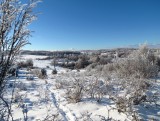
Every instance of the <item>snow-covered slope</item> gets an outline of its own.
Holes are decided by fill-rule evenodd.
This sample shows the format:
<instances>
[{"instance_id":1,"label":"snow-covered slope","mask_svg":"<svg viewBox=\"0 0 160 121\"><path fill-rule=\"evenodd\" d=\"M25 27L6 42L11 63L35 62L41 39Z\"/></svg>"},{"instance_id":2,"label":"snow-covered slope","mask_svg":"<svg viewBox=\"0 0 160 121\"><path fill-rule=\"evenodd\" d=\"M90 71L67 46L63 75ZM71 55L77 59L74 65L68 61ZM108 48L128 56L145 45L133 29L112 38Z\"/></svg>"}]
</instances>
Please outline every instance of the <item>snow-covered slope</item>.
<instances>
[{"instance_id":1,"label":"snow-covered slope","mask_svg":"<svg viewBox=\"0 0 160 121\"><path fill-rule=\"evenodd\" d=\"M36 60L36 58L44 58L41 56L34 56L26 55L21 59L33 59L34 66L42 68L46 68L48 77L45 79L41 79L31 74L25 69L19 69L19 73L17 78L10 78L9 84L13 84L16 83L15 93L14 100L16 100L12 107L14 120L19 121L24 120L25 115L27 114L28 121L46 120L47 121L53 119L59 121L100 121L104 119L108 119L124 121L130 121L132 118L132 116L123 113L119 113L116 107L115 103L106 96L102 100L99 104L95 99L86 98L82 99L79 103L71 103L67 101L66 96L66 89L56 87L57 81L63 79L68 80L72 79L66 74L70 73L74 74L79 73L85 73L85 70L78 72L75 70L72 71L64 68L56 67L58 71L58 75L52 75L51 72L53 68L50 64L51 60ZM152 118L160 120L160 99L157 99L157 106L151 103L147 103L142 105L136 106L135 107L140 116L145 120L148 120ZM156 79L156 82L153 82L153 85L147 93L151 95L156 94L160 94L160 79ZM35 78L32 80L27 80L26 78L31 75ZM8 98L12 94L8 92ZM13 87L9 87L8 86L9 90ZM50 68L45 67L49 66Z\"/></svg>"}]
</instances>

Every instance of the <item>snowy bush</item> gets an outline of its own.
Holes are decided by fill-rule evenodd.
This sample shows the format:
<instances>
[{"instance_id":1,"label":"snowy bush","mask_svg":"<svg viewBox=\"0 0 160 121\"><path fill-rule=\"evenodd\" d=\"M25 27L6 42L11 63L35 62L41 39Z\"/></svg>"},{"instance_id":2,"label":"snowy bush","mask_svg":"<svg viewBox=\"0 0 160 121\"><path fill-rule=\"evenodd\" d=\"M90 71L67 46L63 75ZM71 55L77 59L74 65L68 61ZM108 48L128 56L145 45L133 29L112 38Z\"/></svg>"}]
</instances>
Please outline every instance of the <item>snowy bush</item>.
<instances>
[{"instance_id":1,"label":"snowy bush","mask_svg":"<svg viewBox=\"0 0 160 121\"><path fill-rule=\"evenodd\" d=\"M69 87L71 85L70 82L67 81L67 80L60 78L58 78L55 82L57 83L55 85L56 89L63 89L61 88L65 89Z\"/></svg>"},{"instance_id":2,"label":"snowy bush","mask_svg":"<svg viewBox=\"0 0 160 121\"><path fill-rule=\"evenodd\" d=\"M76 78L72 77L72 78L75 78L70 81L55 81L57 82L56 87L59 88L67 89L66 96L69 102L73 102L77 103L77 102L81 101L81 99L85 97L86 98L90 98L94 99L98 102L102 102L100 101L102 100L104 96L108 94L110 89L109 85L105 85L107 84L105 82L101 80L96 77L89 77L86 75L84 75L80 74L79 76L81 77L76 76Z\"/></svg>"},{"instance_id":3,"label":"snowy bush","mask_svg":"<svg viewBox=\"0 0 160 121\"><path fill-rule=\"evenodd\" d=\"M29 67L33 67L33 60L32 59L28 59L27 61L26 59L26 66Z\"/></svg>"},{"instance_id":4,"label":"snowy bush","mask_svg":"<svg viewBox=\"0 0 160 121\"><path fill-rule=\"evenodd\" d=\"M50 67L51 66L47 66L45 67L49 69Z\"/></svg>"},{"instance_id":5,"label":"snowy bush","mask_svg":"<svg viewBox=\"0 0 160 121\"><path fill-rule=\"evenodd\" d=\"M133 52L130 56L131 59L129 60L129 62L126 64L131 65L131 66L128 67L129 70L129 69L131 74L134 74L136 78L136 76L140 78L150 78L150 77L154 77L157 76L159 68L158 68L158 66L156 65L156 58L153 52L147 48L147 45L144 44L144 45L141 45L137 51ZM132 65L130 63L132 62L133 63ZM129 68L132 66L132 69ZM134 71L134 72L133 72Z\"/></svg>"},{"instance_id":6,"label":"snowy bush","mask_svg":"<svg viewBox=\"0 0 160 121\"><path fill-rule=\"evenodd\" d=\"M102 68L103 74L105 72L110 73L115 72L116 68L118 68L118 64L116 63L108 63L110 64L104 65L103 70Z\"/></svg>"},{"instance_id":7,"label":"snowy bush","mask_svg":"<svg viewBox=\"0 0 160 121\"><path fill-rule=\"evenodd\" d=\"M88 65L86 69L89 71L91 71L91 70L96 68L97 64L98 63L91 63L93 64Z\"/></svg>"},{"instance_id":8,"label":"snowy bush","mask_svg":"<svg viewBox=\"0 0 160 121\"><path fill-rule=\"evenodd\" d=\"M152 51L148 49L146 45L142 45L139 49L134 51L126 58L119 58L114 60L113 62L103 66L102 73L103 76L110 75L111 80L109 81L114 85L112 90L114 93L111 92L112 95L109 95L111 98L116 104L117 108L119 112L126 112L133 116L135 120L136 117L137 119L137 114L135 110L134 109L135 105L145 104L144 103L144 102L148 102L148 97L146 94L147 91L151 86L149 78L153 77L157 77L159 69L158 64L158 58ZM97 72L102 70L97 68Z\"/></svg>"},{"instance_id":9,"label":"snowy bush","mask_svg":"<svg viewBox=\"0 0 160 121\"><path fill-rule=\"evenodd\" d=\"M107 64L112 62L112 58L110 57L100 57L99 63L103 65Z\"/></svg>"},{"instance_id":10,"label":"snowy bush","mask_svg":"<svg viewBox=\"0 0 160 121\"><path fill-rule=\"evenodd\" d=\"M59 82L58 81L55 85L56 89L62 89L63 88L63 84Z\"/></svg>"},{"instance_id":11,"label":"snowy bush","mask_svg":"<svg viewBox=\"0 0 160 121\"><path fill-rule=\"evenodd\" d=\"M56 59L55 58L51 61L51 65L55 67L58 63Z\"/></svg>"},{"instance_id":12,"label":"snowy bush","mask_svg":"<svg viewBox=\"0 0 160 121\"><path fill-rule=\"evenodd\" d=\"M100 60L100 58L97 54L96 56L90 57L90 61L93 63L98 63Z\"/></svg>"},{"instance_id":13,"label":"snowy bush","mask_svg":"<svg viewBox=\"0 0 160 121\"><path fill-rule=\"evenodd\" d=\"M35 76L40 77L38 76L42 74L41 73L40 69L34 69L33 71L32 69L32 72Z\"/></svg>"},{"instance_id":14,"label":"snowy bush","mask_svg":"<svg viewBox=\"0 0 160 121\"><path fill-rule=\"evenodd\" d=\"M158 73L158 67L155 65L149 64L151 63L147 60L143 58L138 58L134 59L126 59L118 61L118 66L114 69L116 69L116 72L118 76L124 78L129 77L142 78L146 78L155 77Z\"/></svg>"},{"instance_id":15,"label":"snowy bush","mask_svg":"<svg viewBox=\"0 0 160 121\"><path fill-rule=\"evenodd\" d=\"M88 60L88 57L84 55L83 56L79 58L75 65L75 68L78 69L84 68L88 66L90 64Z\"/></svg>"},{"instance_id":16,"label":"snowy bush","mask_svg":"<svg viewBox=\"0 0 160 121\"><path fill-rule=\"evenodd\" d=\"M42 69L33 69L32 72L34 75L42 79L46 78L47 74L47 72L44 68Z\"/></svg>"},{"instance_id":17,"label":"snowy bush","mask_svg":"<svg viewBox=\"0 0 160 121\"><path fill-rule=\"evenodd\" d=\"M21 62L17 62L19 63L17 64L19 68L24 68L22 67L26 68L26 65L24 61L19 61Z\"/></svg>"},{"instance_id":18,"label":"snowy bush","mask_svg":"<svg viewBox=\"0 0 160 121\"><path fill-rule=\"evenodd\" d=\"M160 71L160 57L157 57L156 60L156 64L159 68Z\"/></svg>"},{"instance_id":19,"label":"snowy bush","mask_svg":"<svg viewBox=\"0 0 160 121\"><path fill-rule=\"evenodd\" d=\"M74 90L74 88L70 89L68 89L66 95L67 93L67 100L72 103L76 103L81 101L82 95L82 89L84 88L80 87L77 86Z\"/></svg>"},{"instance_id":20,"label":"snowy bush","mask_svg":"<svg viewBox=\"0 0 160 121\"><path fill-rule=\"evenodd\" d=\"M41 78L45 78L47 75L47 73L46 69L42 68L44 69L41 69L41 75L39 77Z\"/></svg>"},{"instance_id":21,"label":"snowy bush","mask_svg":"<svg viewBox=\"0 0 160 121\"><path fill-rule=\"evenodd\" d=\"M15 66L10 67L9 71L7 72L13 76L16 76L17 78L18 74L18 67L14 65Z\"/></svg>"},{"instance_id":22,"label":"snowy bush","mask_svg":"<svg viewBox=\"0 0 160 121\"><path fill-rule=\"evenodd\" d=\"M29 59L25 61L21 61L17 63L19 64L17 64L19 68L32 68L33 66L33 60L31 59Z\"/></svg>"},{"instance_id":23,"label":"snowy bush","mask_svg":"<svg viewBox=\"0 0 160 121\"><path fill-rule=\"evenodd\" d=\"M143 45L137 50L132 53L128 58L120 59L117 60L112 63L108 64L104 66L103 71L106 71L106 73L110 72L114 73L112 72L116 73L117 77L124 78L148 78L157 76L159 68L156 63L156 60L154 55L147 47Z\"/></svg>"},{"instance_id":24,"label":"snowy bush","mask_svg":"<svg viewBox=\"0 0 160 121\"><path fill-rule=\"evenodd\" d=\"M57 70L55 69L53 69L52 72L52 74L57 74Z\"/></svg>"},{"instance_id":25,"label":"snowy bush","mask_svg":"<svg viewBox=\"0 0 160 121\"><path fill-rule=\"evenodd\" d=\"M67 97L67 99L69 102L76 103L80 101L81 101L81 100L83 96L84 82L84 80L80 79L73 78L75 79L71 82L70 83L70 88L68 88L66 93Z\"/></svg>"},{"instance_id":26,"label":"snowy bush","mask_svg":"<svg viewBox=\"0 0 160 121\"><path fill-rule=\"evenodd\" d=\"M118 97L116 102L116 106L117 106L119 114L121 112L126 112L127 108L127 101L125 97Z\"/></svg>"},{"instance_id":27,"label":"snowy bush","mask_svg":"<svg viewBox=\"0 0 160 121\"><path fill-rule=\"evenodd\" d=\"M134 106L137 105L141 104L145 102L147 102L147 95L145 94L148 89L149 89L150 85L149 80L139 79L130 79L126 80L122 79L124 80L119 80L118 85L118 86L114 85L114 91L115 89L114 93L116 94L112 95L112 100L115 102L118 112L125 112L131 114L129 115L134 115L135 118L135 111ZM120 88L117 88L119 87L120 85ZM122 87L123 85L123 88L121 88Z\"/></svg>"},{"instance_id":28,"label":"snowy bush","mask_svg":"<svg viewBox=\"0 0 160 121\"><path fill-rule=\"evenodd\" d=\"M107 88L105 84L102 80L94 79L95 80L90 80L87 86L86 87L86 93L90 95L90 97L97 100L97 102L100 102L102 100L103 96L107 94Z\"/></svg>"}]
</instances>

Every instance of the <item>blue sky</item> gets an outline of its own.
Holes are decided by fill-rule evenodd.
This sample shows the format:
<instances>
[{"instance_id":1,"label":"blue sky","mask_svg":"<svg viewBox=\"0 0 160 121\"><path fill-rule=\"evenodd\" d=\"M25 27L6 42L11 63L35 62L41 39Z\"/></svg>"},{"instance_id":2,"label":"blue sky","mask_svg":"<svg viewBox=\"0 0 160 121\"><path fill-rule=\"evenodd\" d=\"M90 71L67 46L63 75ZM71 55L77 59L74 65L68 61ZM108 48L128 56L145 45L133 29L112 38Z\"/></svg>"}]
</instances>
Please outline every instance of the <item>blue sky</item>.
<instances>
[{"instance_id":1,"label":"blue sky","mask_svg":"<svg viewBox=\"0 0 160 121\"><path fill-rule=\"evenodd\" d=\"M121 47L138 44L146 42L154 44L160 44L160 0L43 0L43 2L39 4L35 10L43 14L38 15L38 20L34 21L30 26L31 30L35 31L30 39L32 45L28 45L23 49L40 50L68 50L72 48L77 50L86 49L101 49Z\"/></svg>"}]
</instances>

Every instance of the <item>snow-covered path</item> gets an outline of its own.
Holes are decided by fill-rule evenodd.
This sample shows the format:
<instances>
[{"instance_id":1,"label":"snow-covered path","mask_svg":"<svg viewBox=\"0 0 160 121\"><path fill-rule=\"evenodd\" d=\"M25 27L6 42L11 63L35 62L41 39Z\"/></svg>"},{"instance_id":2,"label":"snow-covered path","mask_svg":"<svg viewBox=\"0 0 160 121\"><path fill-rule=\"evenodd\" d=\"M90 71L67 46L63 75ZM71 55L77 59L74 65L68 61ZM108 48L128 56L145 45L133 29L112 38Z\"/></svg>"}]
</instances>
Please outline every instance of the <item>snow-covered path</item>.
<instances>
[{"instance_id":1,"label":"snow-covered path","mask_svg":"<svg viewBox=\"0 0 160 121\"><path fill-rule=\"evenodd\" d=\"M63 117L64 121L75 121L76 119L76 118L70 111L66 106L65 108L65 105L60 103L59 99L56 99L60 97L58 97L58 93L55 94L56 91L53 89L52 90L53 86L52 84L46 84L46 88L48 91L52 102L55 106L57 109L60 115L61 114Z\"/></svg>"}]
</instances>

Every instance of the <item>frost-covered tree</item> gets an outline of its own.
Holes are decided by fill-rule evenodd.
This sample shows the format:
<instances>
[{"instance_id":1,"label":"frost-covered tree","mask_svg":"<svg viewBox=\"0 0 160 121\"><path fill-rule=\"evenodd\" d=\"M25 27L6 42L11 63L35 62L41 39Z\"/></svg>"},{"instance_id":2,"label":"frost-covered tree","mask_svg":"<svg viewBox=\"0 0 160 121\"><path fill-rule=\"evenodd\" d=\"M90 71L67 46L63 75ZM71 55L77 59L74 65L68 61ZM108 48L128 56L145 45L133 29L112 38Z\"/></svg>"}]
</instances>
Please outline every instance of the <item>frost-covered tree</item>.
<instances>
[{"instance_id":1,"label":"frost-covered tree","mask_svg":"<svg viewBox=\"0 0 160 121\"><path fill-rule=\"evenodd\" d=\"M6 104L5 105L8 109L9 110L4 109L0 109L0 120L8 120L11 115L10 108L7 101L5 101L3 97L4 95L4 93L3 93L7 82L6 75L9 69L13 63L16 55L18 54L21 48L25 45L29 43L29 41L28 40L31 32L28 28L29 24L34 20L37 18L33 12L33 9L37 4L40 1L36 0L30 0L22 1L22 2L19 0L0 0L0 108L2 108L2 104ZM6 113L9 114L6 118ZM6 103L1 103L4 102Z\"/></svg>"}]
</instances>

